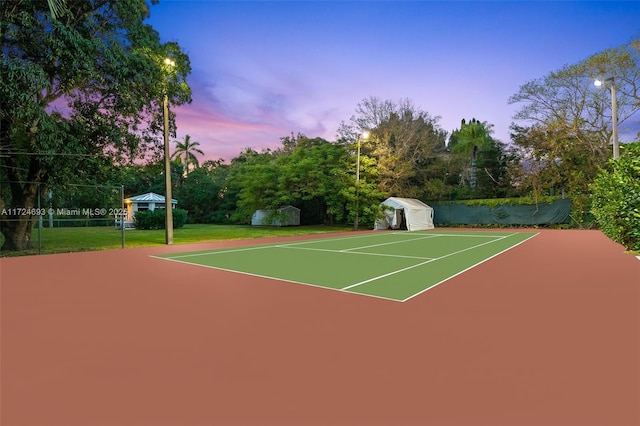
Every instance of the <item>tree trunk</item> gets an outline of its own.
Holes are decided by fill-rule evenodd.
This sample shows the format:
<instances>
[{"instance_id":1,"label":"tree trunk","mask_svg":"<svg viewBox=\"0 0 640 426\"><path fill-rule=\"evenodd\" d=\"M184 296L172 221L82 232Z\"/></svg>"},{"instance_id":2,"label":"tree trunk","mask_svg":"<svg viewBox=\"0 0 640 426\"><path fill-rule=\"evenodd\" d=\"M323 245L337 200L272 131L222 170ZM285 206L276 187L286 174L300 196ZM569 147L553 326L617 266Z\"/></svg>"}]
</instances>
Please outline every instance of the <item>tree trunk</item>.
<instances>
[{"instance_id":1,"label":"tree trunk","mask_svg":"<svg viewBox=\"0 0 640 426\"><path fill-rule=\"evenodd\" d=\"M32 230L38 219L38 215L25 214L29 211L37 207L36 204L38 192L38 183L27 183L23 184L11 183L12 193L12 201L11 206L5 207L10 214L2 215L0 231L4 235L5 240L1 250L21 251L33 248L32 237Z\"/></svg>"},{"instance_id":2,"label":"tree trunk","mask_svg":"<svg viewBox=\"0 0 640 426\"><path fill-rule=\"evenodd\" d=\"M477 176L477 168L476 155L477 147L475 144L472 149L471 156L471 165L470 186L473 190L474 189L476 188Z\"/></svg>"}]
</instances>

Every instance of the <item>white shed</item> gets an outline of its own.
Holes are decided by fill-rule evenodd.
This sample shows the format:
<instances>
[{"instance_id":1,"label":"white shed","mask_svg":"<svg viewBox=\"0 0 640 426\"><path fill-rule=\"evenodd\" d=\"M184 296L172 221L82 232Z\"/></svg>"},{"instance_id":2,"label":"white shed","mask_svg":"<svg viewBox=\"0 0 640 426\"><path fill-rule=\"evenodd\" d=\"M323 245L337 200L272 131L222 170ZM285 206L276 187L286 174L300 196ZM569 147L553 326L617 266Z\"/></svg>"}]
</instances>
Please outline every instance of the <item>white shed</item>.
<instances>
[{"instance_id":1,"label":"white shed","mask_svg":"<svg viewBox=\"0 0 640 426\"><path fill-rule=\"evenodd\" d=\"M281 207L276 210L256 210L252 216L251 225L258 226L262 225L281 226L296 226L300 225L300 211L302 210L290 205Z\"/></svg>"},{"instance_id":2,"label":"white shed","mask_svg":"<svg viewBox=\"0 0 640 426\"><path fill-rule=\"evenodd\" d=\"M434 229L433 216L433 208L419 200L410 198L390 197L383 202L380 206L387 206L384 210L385 218L376 220L376 229L406 229L410 231L421 230Z\"/></svg>"}]
</instances>

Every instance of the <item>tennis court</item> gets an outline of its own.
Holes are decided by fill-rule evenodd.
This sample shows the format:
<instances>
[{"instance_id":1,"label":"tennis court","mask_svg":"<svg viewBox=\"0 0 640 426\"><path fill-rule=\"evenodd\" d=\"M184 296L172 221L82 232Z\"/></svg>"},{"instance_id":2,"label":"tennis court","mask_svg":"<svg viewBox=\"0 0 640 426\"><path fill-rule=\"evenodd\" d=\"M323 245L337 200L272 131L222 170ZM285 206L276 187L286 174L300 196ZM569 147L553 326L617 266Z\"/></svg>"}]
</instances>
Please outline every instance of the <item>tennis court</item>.
<instances>
[{"instance_id":1,"label":"tennis court","mask_svg":"<svg viewBox=\"0 0 640 426\"><path fill-rule=\"evenodd\" d=\"M157 258L295 283L320 287L397 301L406 301L445 281L518 245L538 234L532 232L434 231L375 232L350 236L318 239L294 242L185 253L177 253L152 256Z\"/></svg>"}]
</instances>

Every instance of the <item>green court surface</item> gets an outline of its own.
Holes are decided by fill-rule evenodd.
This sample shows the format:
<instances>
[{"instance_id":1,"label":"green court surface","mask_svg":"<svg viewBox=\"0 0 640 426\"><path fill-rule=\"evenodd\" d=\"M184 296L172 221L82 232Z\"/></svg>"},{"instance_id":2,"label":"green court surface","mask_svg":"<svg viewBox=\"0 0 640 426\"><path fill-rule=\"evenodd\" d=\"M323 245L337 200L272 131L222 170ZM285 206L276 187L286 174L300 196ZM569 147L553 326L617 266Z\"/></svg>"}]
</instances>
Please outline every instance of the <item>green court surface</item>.
<instances>
[{"instance_id":1,"label":"green court surface","mask_svg":"<svg viewBox=\"0 0 640 426\"><path fill-rule=\"evenodd\" d=\"M272 244L153 256L157 258L301 284L310 285L398 301L406 301L443 282L522 243L537 234L532 232L431 231L372 231L371 233L277 244Z\"/></svg>"}]
</instances>

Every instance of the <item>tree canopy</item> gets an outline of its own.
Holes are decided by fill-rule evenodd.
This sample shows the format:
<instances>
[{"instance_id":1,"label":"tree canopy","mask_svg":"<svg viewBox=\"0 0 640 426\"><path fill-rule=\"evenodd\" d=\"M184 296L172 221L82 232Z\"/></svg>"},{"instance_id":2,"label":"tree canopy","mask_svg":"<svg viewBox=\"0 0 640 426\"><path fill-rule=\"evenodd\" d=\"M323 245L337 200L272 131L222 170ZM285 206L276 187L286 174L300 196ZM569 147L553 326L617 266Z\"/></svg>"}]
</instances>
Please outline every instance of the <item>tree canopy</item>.
<instances>
[{"instance_id":1,"label":"tree canopy","mask_svg":"<svg viewBox=\"0 0 640 426\"><path fill-rule=\"evenodd\" d=\"M616 84L617 121L620 126L636 117L640 108L639 88L640 84L640 44L637 39L620 47L597 53L576 64L568 65L541 78L527 82L510 98L509 102L521 105L514 118L518 122L511 124L512 139L521 158L520 165L524 183L537 192L544 191L565 190L570 194L584 194L589 192L589 185L611 156L612 121L612 102L609 89L594 87L594 79L605 80L607 85Z\"/></svg>"},{"instance_id":2,"label":"tree canopy","mask_svg":"<svg viewBox=\"0 0 640 426\"><path fill-rule=\"evenodd\" d=\"M342 123L339 133L340 140L347 141L354 140L356 135L365 130L369 131L369 136L361 142L361 156L374 164L377 171L377 189L387 196L421 197L428 198L434 194L430 192L430 181L442 179L438 171L446 150L446 133L438 124L439 117L433 117L427 112L416 107L410 99L402 99L397 103L390 100L385 100L375 97L370 97L361 101L356 108L356 115L351 118L350 123Z\"/></svg>"},{"instance_id":3,"label":"tree canopy","mask_svg":"<svg viewBox=\"0 0 640 426\"><path fill-rule=\"evenodd\" d=\"M0 186L2 202L25 208L32 208L39 186L82 179L84 173L87 181L100 179L100 171L108 164L123 164L157 148L162 128L160 109L162 94L166 92L172 104L190 103L191 93L185 77L190 73L190 62L177 43L161 43L158 33L144 21L151 13L145 0L92 0L64 3L53 18L47 2L33 0L13 1L0 1L0 143L1 155L0 174L3 182ZM27 247L35 218L20 216L2 222L2 233L6 236L4 248L19 249ZM163 62L164 57L172 57L176 66L169 69ZM171 131L175 134L175 125L172 119Z\"/></svg>"},{"instance_id":4,"label":"tree canopy","mask_svg":"<svg viewBox=\"0 0 640 426\"><path fill-rule=\"evenodd\" d=\"M621 126L640 109L640 51L636 40L617 48L608 50L595 54L576 64L568 65L541 78L527 82L520 87L519 91L509 99L509 103L521 105L514 118L518 121L525 122L531 125L554 126L562 126L572 133L575 138L585 138L592 134L597 138L589 142L597 149L607 151L611 136L611 102L609 91L593 86L596 79L607 80L607 86L612 80L616 87L618 122Z\"/></svg>"}]
</instances>

